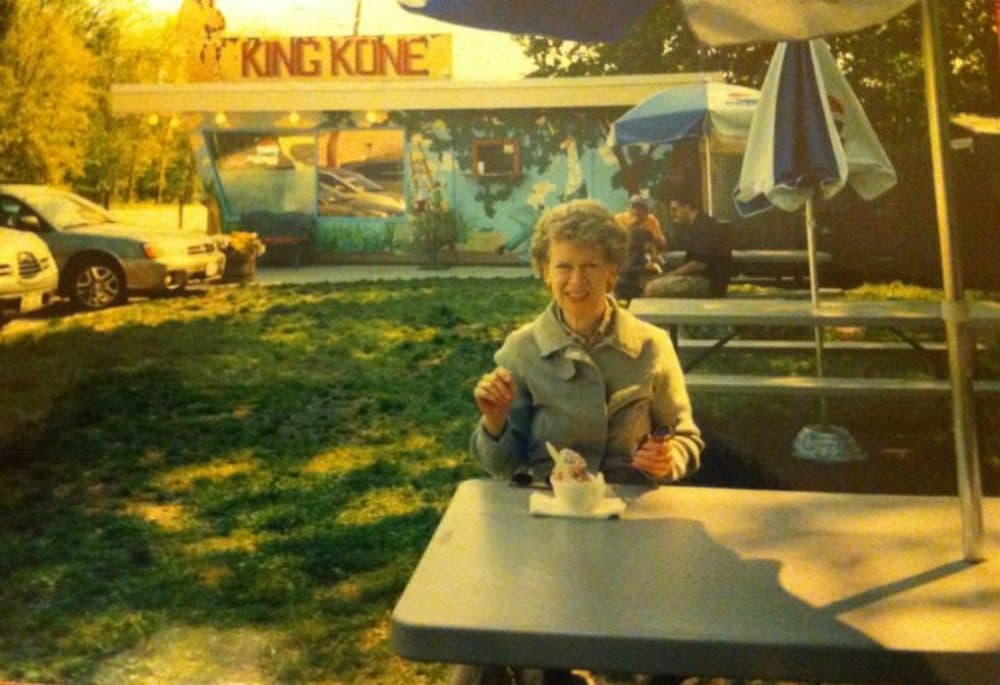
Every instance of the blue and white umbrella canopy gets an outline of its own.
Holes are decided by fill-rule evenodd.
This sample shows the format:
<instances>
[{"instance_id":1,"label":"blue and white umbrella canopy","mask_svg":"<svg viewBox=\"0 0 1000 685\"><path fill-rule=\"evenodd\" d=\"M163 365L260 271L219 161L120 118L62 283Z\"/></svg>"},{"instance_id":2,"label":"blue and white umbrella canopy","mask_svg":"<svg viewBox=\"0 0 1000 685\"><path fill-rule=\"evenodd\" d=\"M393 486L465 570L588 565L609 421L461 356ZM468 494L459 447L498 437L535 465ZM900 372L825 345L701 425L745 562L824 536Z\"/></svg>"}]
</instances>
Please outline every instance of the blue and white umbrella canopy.
<instances>
[{"instance_id":1,"label":"blue and white umbrella canopy","mask_svg":"<svg viewBox=\"0 0 1000 685\"><path fill-rule=\"evenodd\" d=\"M737 207L741 214L747 215L775 206L787 211L799 210L816 191L829 199L849 183L863 199L872 200L896 184L896 173L861 106L824 40L814 39L807 42L782 43L777 46L762 88L762 99L751 125L739 182L735 192Z\"/></svg>"},{"instance_id":2,"label":"blue and white umbrella canopy","mask_svg":"<svg viewBox=\"0 0 1000 685\"><path fill-rule=\"evenodd\" d=\"M886 22L918 0L576 0L397 0L404 8L436 19L479 28L517 33L538 34L585 42L618 40L657 4L672 1L681 3L692 29L701 41L713 45L760 41L801 40L820 35L853 31Z\"/></svg>"},{"instance_id":3,"label":"blue and white umbrella canopy","mask_svg":"<svg viewBox=\"0 0 1000 685\"><path fill-rule=\"evenodd\" d=\"M651 95L621 116L612 124L608 142L612 145L649 144L661 144L689 138L700 138L708 134L718 139L745 141L761 94L757 90L740 86L716 82L708 82L672 87Z\"/></svg>"}]
</instances>

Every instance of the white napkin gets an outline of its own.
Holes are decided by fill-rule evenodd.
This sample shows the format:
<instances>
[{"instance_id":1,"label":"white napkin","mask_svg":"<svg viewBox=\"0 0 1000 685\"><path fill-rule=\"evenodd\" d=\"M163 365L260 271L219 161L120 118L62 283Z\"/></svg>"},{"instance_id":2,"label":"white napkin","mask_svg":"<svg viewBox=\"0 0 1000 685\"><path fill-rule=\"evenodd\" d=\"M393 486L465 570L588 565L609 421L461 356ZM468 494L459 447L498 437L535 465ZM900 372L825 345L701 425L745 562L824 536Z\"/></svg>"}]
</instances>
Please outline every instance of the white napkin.
<instances>
[{"instance_id":1,"label":"white napkin","mask_svg":"<svg viewBox=\"0 0 1000 685\"><path fill-rule=\"evenodd\" d=\"M605 519L619 516L626 508L625 502L617 497L605 497L594 509L585 511L578 511L567 509L551 494L539 492L533 492L530 497L529 504L529 510L532 515L545 516L596 519Z\"/></svg>"}]
</instances>

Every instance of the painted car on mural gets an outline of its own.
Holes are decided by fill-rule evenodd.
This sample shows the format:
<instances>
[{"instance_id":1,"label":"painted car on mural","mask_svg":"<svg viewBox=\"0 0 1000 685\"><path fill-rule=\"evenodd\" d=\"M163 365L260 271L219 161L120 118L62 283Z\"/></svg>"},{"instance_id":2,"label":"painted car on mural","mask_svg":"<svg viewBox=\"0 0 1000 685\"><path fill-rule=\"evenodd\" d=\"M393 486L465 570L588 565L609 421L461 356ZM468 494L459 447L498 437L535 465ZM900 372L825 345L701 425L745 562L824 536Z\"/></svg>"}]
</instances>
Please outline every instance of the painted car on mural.
<instances>
[{"instance_id":1,"label":"painted car on mural","mask_svg":"<svg viewBox=\"0 0 1000 685\"><path fill-rule=\"evenodd\" d=\"M38 236L47 244L55 259L59 270L59 292L80 308L93 310L124 303L131 294L155 294L181 289L191 282L205 282L221 279L226 258L212 238L202 235L160 230L123 224L101 207L77 195L42 185L0 184L0 223Z\"/></svg>"},{"instance_id":2,"label":"painted car on mural","mask_svg":"<svg viewBox=\"0 0 1000 685\"><path fill-rule=\"evenodd\" d=\"M401 214L405 211L405 203L399 195L392 193L379 184L357 172L341 168L317 170L317 175L319 194L319 211L321 215L364 217L386 217Z\"/></svg>"},{"instance_id":3,"label":"painted car on mural","mask_svg":"<svg viewBox=\"0 0 1000 685\"><path fill-rule=\"evenodd\" d=\"M13 316L30 312L48 305L54 298L58 284L58 272L55 260L46 244L36 235L6 228L0 228L0 323Z\"/></svg>"}]
</instances>

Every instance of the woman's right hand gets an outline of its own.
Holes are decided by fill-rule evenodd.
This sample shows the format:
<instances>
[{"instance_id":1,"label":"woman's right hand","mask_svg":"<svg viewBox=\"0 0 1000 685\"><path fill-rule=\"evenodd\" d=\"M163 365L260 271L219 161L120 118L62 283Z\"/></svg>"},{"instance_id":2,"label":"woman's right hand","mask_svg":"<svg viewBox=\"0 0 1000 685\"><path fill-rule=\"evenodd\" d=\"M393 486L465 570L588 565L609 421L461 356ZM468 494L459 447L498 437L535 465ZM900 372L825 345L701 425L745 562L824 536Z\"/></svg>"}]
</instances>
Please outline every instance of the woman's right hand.
<instances>
[{"instance_id":1,"label":"woman's right hand","mask_svg":"<svg viewBox=\"0 0 1000 685\"><path fill-rule=\"evenodd\" d=\"M512 374L506 369L502 367L498 367L491 372L483 376L476 385L474 391L474 397L477 405L482 415L485 429L492 437L497 438L502 432L509 415L514 395L514 382Z\"/></svg>"}]
</instances>

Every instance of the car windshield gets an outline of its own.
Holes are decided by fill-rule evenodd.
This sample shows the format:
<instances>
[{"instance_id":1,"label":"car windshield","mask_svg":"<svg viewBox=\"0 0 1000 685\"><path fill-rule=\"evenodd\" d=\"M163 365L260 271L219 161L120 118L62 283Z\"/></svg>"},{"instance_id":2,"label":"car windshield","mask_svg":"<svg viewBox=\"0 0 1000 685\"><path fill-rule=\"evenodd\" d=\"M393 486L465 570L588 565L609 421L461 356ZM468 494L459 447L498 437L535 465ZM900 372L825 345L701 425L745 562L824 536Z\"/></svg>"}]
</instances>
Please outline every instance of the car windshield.
<instances>
[{"instance_id":1,"label":"car windshield","mask_svg":"<svg viewBox=\"0 0 1000 685\"><path fill-rule=\"evenodd\" d=\"M89 226L115 222L113 216L97 205L74 195L58 193L39 193L30 195L27 200L39 215L58 230L70 230Z\"/></svg>"},{"instance_id":2,"label":"car windshield","mask_svg":"<svg viewBox=\"0 0 1000 685\"><path fill-rule=\"evenodd\" d=\"M363 189L374 192L380 192L385 190L382 186L369 178L358 172L342 168L339 168L336 173L348 179L356 185L360 185Z\"/></svg>"},{"instance_id":3,"label":"car windshield","mask_svg":"<svg viewBox=\"0 0 1000 685\"><path fill-rule=\"evenodd\" d=\"M319 172L319 178L320 182L326 185L344 187L354 192L360 192L364 191L373 192L385 192L382 186L361 174L340 168L333 170L324 170Z\"/></svg>"}]
</instances>

